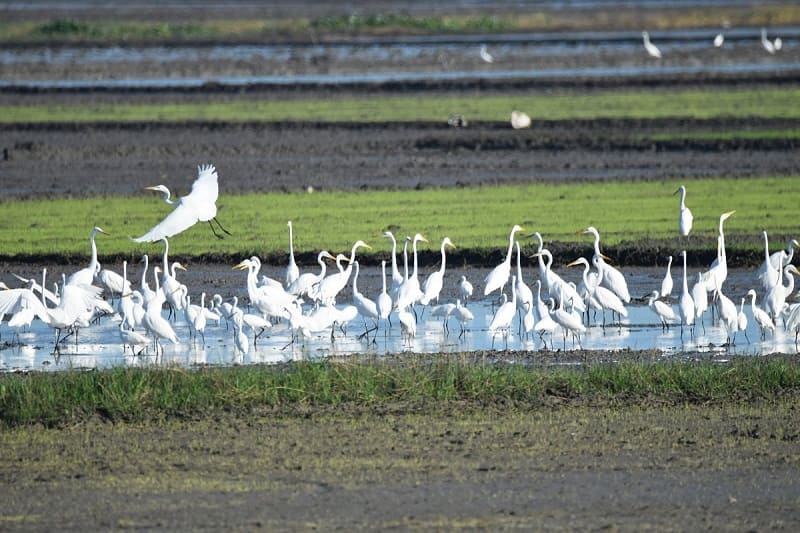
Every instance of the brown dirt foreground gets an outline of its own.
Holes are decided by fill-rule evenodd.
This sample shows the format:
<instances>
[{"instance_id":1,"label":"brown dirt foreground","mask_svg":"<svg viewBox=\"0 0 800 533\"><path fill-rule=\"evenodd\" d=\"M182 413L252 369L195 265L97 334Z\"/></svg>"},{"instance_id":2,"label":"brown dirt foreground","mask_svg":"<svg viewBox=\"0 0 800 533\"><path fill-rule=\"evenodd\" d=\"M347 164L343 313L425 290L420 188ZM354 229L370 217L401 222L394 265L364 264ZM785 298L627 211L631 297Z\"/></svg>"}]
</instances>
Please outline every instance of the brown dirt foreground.
<instances>
[{"instance_id":1,"label":"brown dirt foreground","mask_svg":"<svg viewBox=\"0 0 800 533\"><path fill-rule=\"evenodd\" d=\"M646 530L797 530L800 526L800 420L796 406L785 402L728 406L660 406L651 401L649 406L619 409L612 406L557 404L535 410L496 406L484 409L454 405L435 407L394 406L366 411L349 408L285 412L230 413L193 420L155 422L141 425L92 422L64 429L16 428L0 435L0 491L3 495L0 530L214 529L218 530L445 529Z\"/></svg>"}]
</instances>

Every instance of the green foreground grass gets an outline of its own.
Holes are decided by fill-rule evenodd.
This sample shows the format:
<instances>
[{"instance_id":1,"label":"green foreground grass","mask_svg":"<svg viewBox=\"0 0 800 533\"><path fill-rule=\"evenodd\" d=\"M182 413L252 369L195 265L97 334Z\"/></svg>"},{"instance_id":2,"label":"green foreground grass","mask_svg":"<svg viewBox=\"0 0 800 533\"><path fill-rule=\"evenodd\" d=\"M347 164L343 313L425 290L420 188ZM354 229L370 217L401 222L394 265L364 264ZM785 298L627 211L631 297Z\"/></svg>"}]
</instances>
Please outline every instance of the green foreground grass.
<instances>
[{"instance_id":1,"label":"green foreground grass","mask_svg":"<svg viewBox=\"0 0 800 533\"><path fill-rule=\"evenodd\" d=\"M687 203L694 212L693 242L677 240L678 197L672 195L680 182L581 183L564 185L543 184L423 190L252 194L221 196L218 217L234 235L223 240L213 239L207 224L201 223L171 239L170 253L199 258L215 256L246 257L254 254L264 258L284 257L288 248L287 220L293 220L296 253L316 254L321 249L347 253L354 242L361 239L374 247L373 251L362 250L358 255L384 254L390 244L382 233L389 229L401 238L420 232L431 241L421 249L437 251L442 238L449 235L459 251L482 255L506 248L510 227L519 223L528 232L539 231L548 242L590 243L592 239L578 232L588 225L597 227L606 246L652 239L670 239L674 246L699 247L716 238L719 214L735 209L737 213L726 222L727 244L732 249L755 252L762 250L761 229L766 229L773 238L773 249L782 245L786 236L797 237L797 207L800 203L800 191L796 177L724 180L692 180L688 185ZM88 238L91 228L97 224L112 235L96 237L100 257L140 257L142 253L161 254L162 244L135 244L128 239L145 233L172 209L155 196L107 198L0 201L0 253L4 258L23 260L59 256L83 261L90 253ZM220 179L224 190L224 171Z\"/></svg>"},{"instance_id":2,"label":"green foreground grass","mask_svg":"<svg viewBox=\"0 0 800 533\"><path fill-rule=\"evenodd\" d=\"M153 418L194 416L214 411L263 407L360 405L366 407L395 403L466 402L480 404L503 402L540 405L550 396L636 404L641 398L656 399L670 403L747 402L756 399L773 399L800 391L800 364L779 358L741 358L728 363L690 362L594 364L583 367L543 367L514 364L503 366L482 363L479 354L475 362L464 361L457 355L431 361L410 358L405 362L304 362L272 367L254 366L190 370L175 368L121 368L97 372L66 372L0 376L0 423L9 426L37 423L60 425L98 416L114 421L139 421Z\"/></svg>"},{"instance_id":3,"label":"green foreground grass","mask_svg":"<svg viewBox=\"0 0 800 533\"><path fill-rule=\"evenodd\" d=\"M356 121L362 122L421 121L444 122L450 114L459 113L474 121L507 121L512 109L523 109L535 120L618 118L655 118L682 117L702 119L727 117L800 118L800 88L757 88L707 91L695 90L665 91L601 91L577 94L552 94L457 96L428 96L424 98L397 96L370 96L291 100L243 100L205 103L0 105L0 123L195 121Z\"/></svg>"}]
</instances>

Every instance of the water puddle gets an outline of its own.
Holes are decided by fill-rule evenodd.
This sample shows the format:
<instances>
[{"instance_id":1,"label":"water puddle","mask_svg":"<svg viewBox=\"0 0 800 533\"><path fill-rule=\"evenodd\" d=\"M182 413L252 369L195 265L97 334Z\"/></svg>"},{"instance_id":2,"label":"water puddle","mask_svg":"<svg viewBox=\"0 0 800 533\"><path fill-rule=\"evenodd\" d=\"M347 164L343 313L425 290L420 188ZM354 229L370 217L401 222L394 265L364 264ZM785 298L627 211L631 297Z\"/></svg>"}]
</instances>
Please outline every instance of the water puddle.
<instances>
[{"instance_id":1,"label":"water puddle","mask_svg":"<svg viewBox=\"0 0 800 533\"><path fill-rule=\"evenodd\" d=\"M794 336L781 329L762 340L748 305L744 305L749 327L745 332L736 332L735 345L727 345L727 331L719 324L712 324L709 312L704 317L705 330L698 323L693 336L676 325L663 332L657 316L642 302L627 305L629 316L620 323L611 324L610 312L607 317L608 325L603 329L600 315L592 319L592 325L578 342L556 330L552 337L527 336L519 333L517 318L507 336L502 333L492 334L487 330L493 316L492 297L468 303L475 318L460 335L460 323L453 316L448 319L446 331L443 320L420 308L416 338L404 338L395 314L391 326L382 320L378 330L363 338L366 323L359 316L343 329L326 330L302 341L292 342L292 335L287 321L275 324L254 341L253 332L248 329L249 349L244 355L236 350L232 326L210 323L206 327L205 342L190 340L189 329L182 316L173 324L181 342L177 345L165 344L163 355L156 358L152 346L137 356L120 343L118 322L104 317L98 325L80 330L76 344L72 338L61 344L60 354L53 354L54 332L37 319L29 331L20 334L21 345L9 346L13 332L4 322L1 327L0 372L107 368L123 366L174 365L182 367L274 363L355 356L401 356L405 353L437 354L494 351L500 356L512 356L516 352L535 352L547 349L566 350L563 360L570 361L569 353L575 353L575 362L581 362L581 349L620 352L635 350L659 350L667 357L698 356L728 357L735 355L759 355L777 352L797 353ZM646 272L630 275L634 283L628 282L634 294L645 294L647 287L660 283L660 272L652 268ZM745 294L753 274L737 270L729 275L730 292ZM359 282L362 292L370 295L377 294L375 274L366 274ZM454 284L459 279L457 271L446 278L446 283ZM349 287L342 302L339 307L349 303Z\"/></svg>"}]
</instances>

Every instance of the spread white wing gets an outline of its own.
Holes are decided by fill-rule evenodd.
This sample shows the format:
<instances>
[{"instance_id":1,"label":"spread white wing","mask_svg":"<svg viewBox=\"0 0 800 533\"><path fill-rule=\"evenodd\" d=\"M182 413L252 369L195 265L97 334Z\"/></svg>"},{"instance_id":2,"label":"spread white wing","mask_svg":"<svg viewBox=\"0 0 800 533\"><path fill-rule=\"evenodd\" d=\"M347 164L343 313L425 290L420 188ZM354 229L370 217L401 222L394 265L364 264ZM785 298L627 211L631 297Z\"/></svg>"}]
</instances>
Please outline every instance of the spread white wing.
<instances>
[{"instance_id":1,"label":"spread white wing","mask_svg":"<svg viewBox=\"0 0 800 533\"><path fill-rule=\"evenodd\" d=\"M198 166L198 176L193 185L190 194L181 198L176 204L175 209L160 223L154 227L143 236L133 239L136 242L154 242L171 237L189 228L199 221L208 221L214 218L217 210L215 203L218 197L218 173L213 165Z\"/></svg>"}]
</instances>

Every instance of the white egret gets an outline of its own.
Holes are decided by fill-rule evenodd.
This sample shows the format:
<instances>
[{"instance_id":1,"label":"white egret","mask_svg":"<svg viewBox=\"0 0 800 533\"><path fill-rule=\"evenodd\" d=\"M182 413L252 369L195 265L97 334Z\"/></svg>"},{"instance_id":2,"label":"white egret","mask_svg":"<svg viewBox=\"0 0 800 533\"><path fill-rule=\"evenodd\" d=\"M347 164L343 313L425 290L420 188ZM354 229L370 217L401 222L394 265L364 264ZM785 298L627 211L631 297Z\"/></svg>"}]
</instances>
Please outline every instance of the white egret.
<instances>
[{"instance_id":1,"label":"white egret","mask_svg":"<svg viewBox=\"0 0 800 533\"><path fill-rule=\"evenodd\" d=\"M247 336L243 330L243 313L235 313L232 318L234 330L234 343L237 351L244 355L246 355L249 350L249 342Z\"/></svg>"},{"instance_id":2,"label":"white egret","mask_svg":"<svg viewBox=\"0 0 800 533\"><path fill-rule=\"evenodd\" d=\"M584 302L575 288L564 280L556 273L552 271L552 264L553 260L552 253L547 249L543 249L533 255L539 258L540 270L545 273L540 277L544 286L547 279L548 293L560 303L562 294L570 302L573 307L581 312L585 312L587 308ZM541 258L545 256L548 260L546 262Z\"/></svg>"},{"instance_id":3,"label":"white egret","mask_svg":"<svg viewBox=\"0 0 800 533\"><path fill-rule=\"evenodd\" d=\"M585 234L592 234L594 238L594 250L593 263L598 270L602 272L600 284L606 287L616 294L624 303L629 303L631 299L624 275L618 270L606 263L599 247L600 238L598 230L594 226L589 226L582 232Z\"/></svg>"},{"instance_id":4,"label":"white egret","mask_svg":"<svg viewBox=\"0 0 800 533\"><path fill-rule=\"evenodd\" d=\"M769 290L779 283L780 279L781 266L773 266L769 250L768 237L766 230L762 230L762 235L764 242L765 249L764 254L764 260L757 273L757 278L761 281L763 288L767 291Z\"/></svg>"},{"instance_id":5,"label":"white egret","mask_svg":"<svg viewBox=\"0 0 800 533\"><path fill-rule=\"evenodd\" d=\"M337 296L344 288L349 281L356 255L358 248L364 248L371 249L371 247L362 240L358 240L352 247L347 267L341 272L336 273L326 277L320 283L317 293L319 301L323 303L333 305Z\"/></svg>"},{"instance_id":6,"label":"white egret","mask_svg":"<svg viewBox=\"0 0 800 533\"><path fill-rule=\"evenodd\" d=\"M525 129L530 127L531 123L530 116L523 112L514 110L511 114L510 122L513 129Z\"/></svg>"},{"instance_id":7,"label":"white egret","mask_svg":"<svg viewBox=\"0 0 800 533\"><path fill-rule=\"evenodd\" d=\"M724 34L720 32L715 37L713 41L714 47L718 48L722 47L724 43Z\"/></svg>"},{"instance_id":8,"label":"white egret","mask_svg":"<svg viewBox=\"0 0 800 533\"><path fill-rule=\"evenodd\" d=\"M130 345L131 351L134 355L140 355L151 341L148 337L132 329L128 329L126 325L129 321L128 316L123 313L119 328L119 333L120 339L123 345L123 353L125 353L125 347ZM135 347L141 347L139 353L135 352Z\"/></svg>"},{"instance_id":9,"label":"white egret","mask_svg":"<svg viewBox=\"0 0 800 533\"><path fill-rule=\"evenodd\" d=\"M171 237L189 228L199 221L208 222L215 236L219 238L224 238L216 230L212 222L216 222L217 226L226 234L231 235L220 223L216 218L217 212L216 202L218 197L218 175L214 165L200 165L198 169L198 176L192 186L191 192L176 202L171 201L169 189L163 185L148 187L146 189L163 192L166 204L175 205L174 210L158 224L140 237L132 239L136 242L156 242L165 237Z\"/></svg>"},{"instance_id":10,"label":"white egret","mask_svg":"<svg viewBox=\"0 0 800 533\"><path fill-rule=\"evenodd\" d=\"M788 239L786 250L781 250L774 252L769 255L769 260L770 264L776 271L780 271L791 263L793 259L795 247L800 247L800 245L796 239ZM757 273L757 276L759 280L763 279L766 269L766 265L762 264Z\"/></svg>"},{"instance_id":11,"label":"white egret","mask_svg":"<svg viewBox=\"0 0 800 533\"><path fill-rule=\"evenodd\" d=\"M721 214L719 219L718 234L718 248L717 257L708 271L703 274L703 278L708 292L717 291L721 290L722 285L727 277L727 259L724 235L724 230L723 225L725 221L737 211L734 210Z\"/></svg>"},{"instance_id":12,"label":"white egret","mask_svg":"<svg viewBox=\"0 0 800 533\"><path fill-rule=\"evenodd\" d=\"M466 304L471 297L473 293L473 287L471 283L467 279L465 275L462 275L458 284L458 292L461 300Z\"/></svg>"},{"instance_id":13,"label":"white egret","mask_svg":"<svg viewBox=\"0 0 800 533\"><path fill-rule=\"evenodd\" d=\"M288 221L289 235L289 263L285 271L284 286L288 288L300 275L299 270L294 258L293 241L293 230L292 221Z\"/></svg>"},{"instance_id":14,"label":"white egret","mask_svg":"<svg viewBox=\"0 0 800 533\"><path fill-rule=\"evenodd\" d=\"M246 284L248 297L251 303L262 315L273 317L281 318L285 317L285 308L295 300L295 297L285 291L280 283L274 284L258 285L256 281L258 269L260 269L260 261L257 257L253 256L242 261L233 267L234 270L247 270L247 279Z\"/></svg>"},{"instance_id":15,"label":"white egret","mask_svg":"<svg viewBox=\"0 0 800 533\"><path fill-rule=\"evenodd\" d=\"M603 313L603 325L605 328L605 316L604 312L607 308L623 317L627 317L627 311L619 297L614 292L607 288L602 286L602 282L604 274L603 270L598 270L598 282L596 286L591 283L588 279L589 271L591 267L587 259L581 257L572 262L567 265L569 267L579 265L584 265L584 270L582 275L584 284L590 297L595 299L600 306ZM593 262L597 268L597 262L593 259Z\"/></svg>"},{"instance_id":16,"label":"white egret","mask_svg":"<svg viewBox=\"0 0 800 533\"><path fill-rule=\"evenodd\" d=\"M532 291L529 286L525 283L522 275L521 258L520 246L518 241L515 241L516 255L516 275L514 289L517 296L517 306L521 313L522 316L533 309L533 296Z\"/></svg>"},{"instance_id":17,"label":"white egret","mask_svg":"<svg viewBox=\"0 0 800 533\"><path fill-rule=\"evenodd\" d=\"M121 295L125 293L129 293L132 290L130 284L125 277L107 268L101 268L95 277L108 291L113 301L115 295Z\"/></svg>"},{"instance_id":18,"label":"white egret","mask_svg":"<svg viewBox=\"0 0 800 533\"><path fill-rule=\"evenodd\" d=\"M672 194L674 195L680 193L680 201L678 221L678 227L680 235L688 238L692 228L693 222L693 216L691 210L685 205L686 189L684 185L682 185Z\"/></svg>"},{"instance_id":19,"label":"white egret","mask_svg":"<svg viewBox=\"0 0 800 533\"><path fill-rule=\"evenodd\" d=\"M431 316L433 317L442 318L443 322L443 329L447 335L449 332L448 319L456 309L456 304L452 303L445 303L438 305L434 306L431 310Z\"/></svg>"},{"instance_id":20,"label":"white egret","mask_svg":"<svg viewBox=\"0 0 800 533\"><path fill-rule=\"evenodd\" d=\"M433 299L438 302L440 293L443 286L444 277L446 266L446 246L455 247L449 237L444 237L441 246L441 264L439 270L432 272L425 280L422 290L423 294L419 301L423 305L428 305Z\"/></svg>"},{"instance_id":21,"label":"white egret","mask_svg":"<svg viewBox=\"0 0 800 533\"><path fill-rule=\"evenodd\" d=\"M370 331L377 330L379 315L376 302L366 297L359 291L357 283L360 271L359 261L354 261L353 265L355 269L353 276L352 290L353 294L352 301L358 312L364 318L365 330L364 335L367 335ZM374 328L367 328L366 321L367 318L374 320Z\"/></svg>"},{"instance_id":22,"label":"white egret","mask_svg":"<svg viewBox=\"0 0 800 533\"><path fill-rule=\"evenodd\" d=\"M459 338L465 333L466 329L466 325L470 323L474 318L474 316L472 312L464 306L462 304L460 299L456 301L456 307L452 314L458 321L460 325L460 331Z\"/></svg>"},{"instance_id":23,"label":"white egret","mask_svg":"<svg viewBox=\"0 0 800 533\"><path fill-rule=\"evenodd\" d=\"M416 337L416 321L414 315L403 308L398 311L398 318L401 325L401 336L405 339L409 340Z\"/></svg>"},{"instance_id":24,"label":"white egret","mask_svg":"<svg viewBox=\"0 0 800 533\"><path fill-rule=\"evenodd\" d=\"M761 28L761 43L763 47L769 54L774 55L776 51L774 44L767 38L767 33L766 28Z\"/></svg>"},{"instance_id":25,"label":"white egret","mask_svg":"<svg viewBox=\"0 0 800 533\"><path fill-rule=\"evenodd\" d=\"M488 63L493 63L494 59L494 57L488 51L487 45L483 44L482 44L479 50L479 54L481 59L485 62Z\"/></svg>"},{"instance_id":26,"label":"white egret","mask_svg":"<svg viewBox=\"0 0 800 533\"><path fill-rule=\"evenodd\" d=\"M760 329L762 339L764 339L767 331L774 333L775 329L775 325L771 317L762 309L756 306L756 293L754 289L750 289L747 294L747 296L751 297L751 311L754 318Z\"/></svg>"},{"instance_id":27,"label":"white egret","mask_svg":"<svg viewBox=\"0 0 800 533\"><path fill-rule=\"evenodd\" d=\"M92 285L96 274L99 269L99 266L97 254L97 247L95 241L95 237L97 233L107 234L105 231L98 227L94 227L91 231L90 235L91 251L91 257L89 265L87 267L77 271L67 278L67 284L74 285Z\"/></svg>"},{"instance_id":28,"label":"white egret","mask_svg":"<svg viewBox=\"0 0 800 533\"><path fill-rule=\"evenodd\" d=\"M553 321L549 308L543 301L541 297L541 287L542 285L540 280L535 281L537 288L535 306L536 322L534 323L533 330L539 334L540 338L545 345L546 346L543 336L548 333L552 334L558 324Z\"/></svg>"},{"instance_id":29,"label":"white egret","mask_svg":"<svg viewBox=\"0 0 800 533\"><path fill-rule=\"evenodd\" d=\"M716 297L718 312L720 318L725 326L728 336L728 342L735 345L735 335L738 328L738 312L734 302L729 298L720 290L716 292Z\"/></svg>"},{"instance_id":30,"label":"white egret","mask_svg":"<svg viewBox=\"0 0 800 533\"><path fill-rule=\"evenodd\" d=\"M301 297L312 292L314 286L321 282L325 277L327 266L324 259L337 259L327 251L324 250L318 253L317 261L320 266L320 272L316 274L308 272L302 274L293 282L287 288L286 292L295 296Z\"/></svg>"},{"instance_id":31,"label":"white egret","mask_svg":"<svg viewBox=\"0 0 800 533\"><path fill-rule=\"evenodd\" d=\"M668 264L666 272L661 284L660 298L665 298L669 297L673 289L673 279L671 273L671 267L673 259L671 255L668 258Z\"/></svg>"},{"instance_id":32,"label":"white egret","mask_svg":"<svg viewBox=\"0 0 800 533\"><path fill-rule=\"evenodd\" d=\"M498 308L493 317L488 329L492 336L492 349L494 345L495 336L498 330L502 330L505 341L507 346L508 337L510 333L510 326L516 312L517 304L517 293L513 289L516 280L516 276L512 276L512 301L506 301Z\"/></svg>"},{"instance_id":33,"label":"white egret","mask_svg":"<svg viewBox=\"0 0 800 533\"><path fill-rule=\"evenodd\" d=\"M511 274L511 259L514 242L514 236L516 232L523 231L522 227L518 225L514 225L511 230L509 237L509 242L506 255L504 261L497 266L491 271L487 275L484 280L484 294L485 296L498 289L502 291Z\"/></svg>"},{"instance_id":34,"label":"white egret","mask_svg":"<svg viewBox=\"0 0 800 533\"><path fill-rule=\"evenodd\" d=\"M782 45L783 43L781 38L780 37L776 37L773 41L773 45L776 52L781 50L782 49Z\"/></svg>"},{"instance_id":35,"label":"white egret","mask_svg":"<svg viewBox=\"0 0 800 533\"><path fill-rule=\"evenodd\" d=\"M750 343L750 341L746 331L748 323L747 317L744 311L744 306L746 298L742 296L740 303L737 322L739 331L743 331L748 343Z\"/></svg>"},{"instance_id":36,"label":"white egret","mask_svg":"<svg viewBox=\"0 0 800 533\"><path fill-rule=\"evenodd\" d=\"M795 283L792 274L800 274L800 273L794 265L788 265L782 272L783 276L787 281L785 286L780 278L765 294L763 304L764 309L772 318L776 320L783 310L787 299L793 291Z\"/></svg>"},{"instance_id":37,"label":"white egret","mask_svg":"<svg viewBox=\"0 0 800 533\"><path fill-rule=\"evenodd\" d=\"M681 253L683 260L683 279L682 292L679 301L679 312L681 320L681 338L683 338L683 329L684 325L691 329L689 331L693 331L692 325L693 326L695 319L695 307L694 302L688 290L687 271L687 263L686 252L684 249Z\"/></svg>"},{"instance_id":38,"label":"white egret","mask_svg":"<svg viewBox=\"0 0 800 533\"><path fill-rule=\"evenodd\" d=\"M644 48L649 55L654 58L661 58L662 54L658 47L657 47L651 42L649 34L647 31L643 31L642 34Z\"/></svg>"},{"instance_id":39,"label":"white egret","mask_svg":"<svg viewBox=\"0 0 800 533\"><path fill-rule=\"evenodd\" d=\"M378 313L379 319L385 319L390 320L390 315L392 308L392 300L387 291L386 274L386 261L382 260L382 290L375 301L376 307Z\"/></svg>"},{"instance_id":40,"label":"white egret","mask_svg":"<svg viewBox=\"0 0 800 533\"><path fill-rule=\"evenodd\" d=\"M391 261L391 274L392 278L391 293L392 298L395 299L399 288L404 281L404 276L398 271L396 255L397 253L397 243L395 237L391 231L384 232L384 237L390 238L392 242Z\"/></svg>"},{"instance_id":41,"label":"white egret","mask_svg":"<svg viewBox=\"0 0 800 533\"><path fill-rule=\"evenodd\" d=\"M147 274L149 263L149 259L147 254L143 254L142 261L144 264L144 268L141 274L140 287L140 291L142 295L145 306L155 295L155 291L151 289L147 281Z\"/></svg>"},{"instance_id":42,"label":"white egret","mask_svg":"<svg viewBox=\"0 0 800 533\"><path fill-rule=\"evenodd\" d=\"M708 309L708 295L705 284L702 279L702 274L698 274L697 282L692 287L691 296L695 309L695 319L700 320L704 333L705 333L704 321L702 317L703 313Z\"/></svg>"},{"instance_id":43,"label":"white egret","mask_svg":"<svg viewBox=\"0 0 800 533\"><path fill-rule=\"evenodd\" d=\"M573 334L573 340L576 336L580 347L580 334L586 331L585 327L580 316L565 310L564 303L566 298L563 292L565 284L559 287L560 292L559 297L559 305L550 314L552 319L560 326L564 332L564 349L566 349L566 332Z\"/></svg>"},{"instance_id":44,"label":"white egret","mask_svg":"<svg viewBox=\"0 0 800 533\"><path fill-rule=\"evenodd\" d=\"M417 233L412 240L413 262L413 270L406 278L400 287L395 302L395 308L399 309L404 309L415 304L420 298L422 294L419 283L418 276L418 259L417 242L429 242L421 234Z\"/></svg>"},{"instance_id":45,"label":"white egret","mask_svg":"<svg viewBox=\"0 0 800 533\"><path fill-rule=\"evenodd\" d=\"M173 344L178 344L179 340L174 330L170 324L161 314L162 307L166 300L163 286L156 291L156 295L147 303L143 320L143 326L153 337L156 350L156 355L158 355L158 350L161 346L159 340L162 339L168 340Z\"/></svg>"},{"instance_id":46,"label":"white egret","mask_svg":"<svg viewBox=\"0 0 800 533\"><path fill-rule=\"evenodd\" d=\"M653 291L648 298L648 305L659 318L662 325L662 331L669 328L669 322L677 320L677 317L672 307L659 300L658 301L659 295L658 291Z\"/></svg>"}]
</instances>

